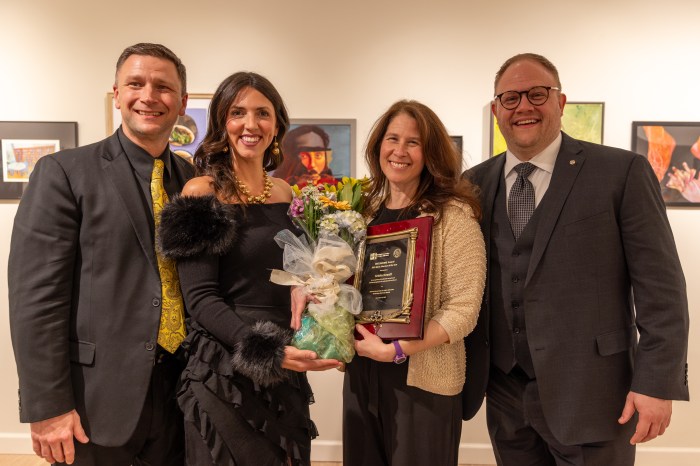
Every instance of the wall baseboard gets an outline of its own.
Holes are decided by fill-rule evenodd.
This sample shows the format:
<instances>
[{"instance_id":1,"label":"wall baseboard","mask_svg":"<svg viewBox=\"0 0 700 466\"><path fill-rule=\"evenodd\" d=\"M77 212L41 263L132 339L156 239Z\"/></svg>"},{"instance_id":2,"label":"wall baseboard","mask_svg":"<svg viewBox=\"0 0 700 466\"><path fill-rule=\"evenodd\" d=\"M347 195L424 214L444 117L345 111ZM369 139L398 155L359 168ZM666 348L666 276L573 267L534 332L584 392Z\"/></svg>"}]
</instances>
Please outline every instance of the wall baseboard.
<instances>
[{"instance_id":1,"label":"wall baseboard","mask_svg":"<svg viewBox=\"0 0 700 466\"><path fill-rule=\"evenodd\" d=\"M459 464L474 464L495 465L496 461L494 455L491 444L479 443L460 443L459 450Z\"/></svg>"},{"instance_id":2,"label":"wall baseboard","mask_svg":"<svg viewBox=\"0 0 700 466\"><path fill-rule=\"evenodd\" d=\"M678 447L666 447L638 446L637 449L635 466L657 466L661 465L686 466L696 466L700 464L700 448Z\"/></svg>"},{"instance_id":3,"label":"wall baseboard","mask_svg":"<svg viewBox=\"0 0 700 466\"><path fill-rule=\"evenodd\" d=\"M696 466L700 464L700 448L681 448L661 447L641 446L637 448L636 461L636 466L657 466L665 464L670 464L674 466ZM459 464L470 464L495 465L495 460L491 445L483 443L461 443L459 450ZM321 440L312 442L312 461L333 461L338 462L342 461L342 441L335 441Z\"/></svg>"},{"instance_id":4,"label":"wall baseboard","mask_svg":"<svg viewBox=\"0 0 700 466\"><path fill-rule=\"evenodd\" d=\"M490 444L462 443L460 446L459 456L460 464L468 463L475 464L495 464L493 452ZM311 459L314 461L319 461L338 462L342 461L342 442L330 440L312 440Z\"/></svg>"},{"instance_id":5,"label":"wall baseboard","mask_svg":"<svg viewBox=\"0 0 700 466\"><path fill-rule=\"evenodd\" d=\"M0 454L34 454L32 447L30 435L29 433L20 433L0 432Z\"/></svg>"},{"instance_id":6,"label":"wall baseboard","mask_svg":"<svg viewBox=\"0 0 700 466\"><path fill-rule=\"evenodd\" d=\"M685 448L642 446L637 448L636 466L658 466L664 464L671 464L675 466L697 466L700 462L700 448ZM460 443L459 458L460 464L495 464L493 452L490 444L480 443ZM16 433L0 432L0 454L33 454L29 433ZM329 440L313 440L312 445L312 461L321 461L338 462L342 461L342 442Z\"/></svg>"}]
</instances>

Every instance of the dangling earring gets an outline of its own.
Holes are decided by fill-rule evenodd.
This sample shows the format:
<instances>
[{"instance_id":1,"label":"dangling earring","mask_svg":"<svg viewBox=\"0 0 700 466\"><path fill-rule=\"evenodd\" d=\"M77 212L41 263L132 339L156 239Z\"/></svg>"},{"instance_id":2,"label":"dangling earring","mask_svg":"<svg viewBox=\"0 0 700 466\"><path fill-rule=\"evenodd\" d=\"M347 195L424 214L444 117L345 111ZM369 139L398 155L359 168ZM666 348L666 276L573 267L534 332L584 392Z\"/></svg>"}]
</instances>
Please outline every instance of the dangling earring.
<instances>
[{"instance_id":1,"label":"dangling earring","mask_svg":"<svg viewBox=\"0 0 700 466\"><path fill-rule=\"evenodd\" d=\"M279 144L277 140L277 139L276 135L274 138L273 147L272 151L271 151L274 156L279 156L280 154Z\"/></svg>"},{"instance_id":2,"label":"dangling earring","mask_svg":"<svg viewBox=\"0 0 700 466\"><path fill-rule=\"evenodd\" d=\"M225 146L222 152L227 153L229 150L228 144L227 146Z\"/></svg>"}]
</instances>

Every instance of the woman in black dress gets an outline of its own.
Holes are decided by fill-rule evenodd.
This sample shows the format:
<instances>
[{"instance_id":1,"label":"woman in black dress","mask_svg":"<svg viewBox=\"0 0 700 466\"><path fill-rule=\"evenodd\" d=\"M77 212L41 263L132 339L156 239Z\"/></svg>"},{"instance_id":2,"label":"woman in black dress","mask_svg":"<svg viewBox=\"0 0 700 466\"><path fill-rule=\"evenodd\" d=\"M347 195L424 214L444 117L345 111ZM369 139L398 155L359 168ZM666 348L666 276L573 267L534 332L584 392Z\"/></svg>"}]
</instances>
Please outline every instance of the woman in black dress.
<instances>
[{"instance_id":1,"label":"woman in black dress","mask_svg":"<svg viewBox=\"0 0 700 466\"><path fill-rule=\"evenodd\" d=\"M177 399L185 417L187 463L191 465L310 465L310 441L317 434L308 409L312 396L304 371L334 368L340 365L338 361L316 359L316 354L288 346L292 336L289 288L269 283L269 270L282 268L282 250L272 239L279 230L294 228L286 213L292 196L289 184L266 174L280 163L281 156L277 140L282 138L289 124L286 109L277 91L267 79L254 73L239 72L222 81L212 99L207 133L194 158L198 176L187 183L181 197L174 199L163 212L161 238L164 253L176 258L184 299L191 320L184 345L189 358Z\"/></svg>"}]
</instances>

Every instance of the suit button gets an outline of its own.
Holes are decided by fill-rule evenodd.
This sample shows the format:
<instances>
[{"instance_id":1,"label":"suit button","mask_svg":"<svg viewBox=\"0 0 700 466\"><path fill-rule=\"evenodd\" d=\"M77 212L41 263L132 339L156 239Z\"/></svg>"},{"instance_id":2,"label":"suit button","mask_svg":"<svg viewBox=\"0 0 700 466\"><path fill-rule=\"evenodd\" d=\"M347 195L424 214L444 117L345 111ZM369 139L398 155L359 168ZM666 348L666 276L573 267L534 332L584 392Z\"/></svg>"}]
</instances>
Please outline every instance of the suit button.
<instances>
[{"instance_id":1,"label":"suit button","mask_svg":"<svg viewBox=\"0 0 700 466\"><path fill-rule=\"evenodd\" d=\"M519 257L520 254L519 251L513 251L512 254L513 257Z\"/></svg>"},{"instance_id":2,"label":"suit button","mask_svg":"<svg viewBox=\"0 0 700 466\"><path fill-rule=\"evenodd\" d=\"M158 307L160 304L160 299L156 298L155 297L152 301L152 305L155 307Z\"/></svg>"},{"instance_id":3,"label":"suit button","mask_svg":"<svg viewBox=\"0 0 700 466\"><path fill-rule=\"evenodd\" d=\"M150 341L145 344L145 349L149 351L153 351L155 349L155 345L154 343Z\"/></svg>"},{"instance_id":4,"label":"suit button","mask_svg":"<svg viewBox=\"0 0 700 466\"><path fill-rule=\"evenodd\" d=\"M513 333L518 334L520 333L520 329L517 327L516 326L513 330Z\"/></svg>"},{"instance_id":5,"label":"suit button","mask_svg":"<svg viewBox=\"0 0 700 466\"><path fill-rule=\"evenodd\" d=\"M513 301L512 304L512 308L516 310L519 309L519 302L515 301Z\"/></svg>"},{"instance_id":6,"label":"suit button","mask_svg":"<svg viewBox=\"0 0 700 466\"><path fill-rule=\"evenodd\" d=\"M519 281L519 277L515 276L513 277L512 278L512 282L514 283L518 283Z\"/></svg>"}]
</instances>

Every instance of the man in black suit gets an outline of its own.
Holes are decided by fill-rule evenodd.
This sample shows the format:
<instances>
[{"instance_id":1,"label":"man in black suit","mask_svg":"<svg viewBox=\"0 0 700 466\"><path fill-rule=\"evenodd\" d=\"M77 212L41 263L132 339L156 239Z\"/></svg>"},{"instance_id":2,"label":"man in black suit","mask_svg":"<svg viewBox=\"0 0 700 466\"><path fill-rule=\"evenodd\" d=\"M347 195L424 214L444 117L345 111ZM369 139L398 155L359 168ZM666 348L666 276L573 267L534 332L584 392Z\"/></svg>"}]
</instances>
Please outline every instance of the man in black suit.
<instances>
[{"instance_id":1,"label":"man in black suit","mask_svg":"<svg viewBox=\"0 0 700 466\"><path fill-rule=\"evenodd\" d=\"M98 143L44 157L37 163L16 213L9 262L9 287L11 331L20 384L20 421L30 423L34 452L49 462L88 465L183 465L183 422L173 394L182 366L177 354L185 312L180 302L174 308L173 321L177 323L167 350L159 345L167 322L161 322L162 302L175 302L164 290L174 289L179 294L176 277L165 279L165 271L155 250L153 200L162 196L162 189L173 197L193 174L193 167L169 151L168 140L178 116L184 114L187 101L185 67L174 53L160 44L137 44L124 50L117 63L114 91L114 104L121 112L123 123L113 135ZM152 174L158 165L163 172L159 195L152 195Z\"/></svg>"},{"instance_id":2,"label":"man in black suit","mask_svg":"<svg viewBox=\"0 0 700 466\"><path fill-rule=\"evenodd\" d=\"M508 151L480 164L466 173L481 188L482 228L487 244L488 276L479 324L468 340L467 385L464 392L464 418L474 416L487 393L487 422L498 465L633 465L636 445L662 435L670 423L672 400L688 400L687 367L688 310L684 278L656 178L646 159L631 152L575 140L560 131L565 99L555 65L540 55L522 54L507 60L497 74L492 109L507 143Z\"/></svg>"}]
</instances>

